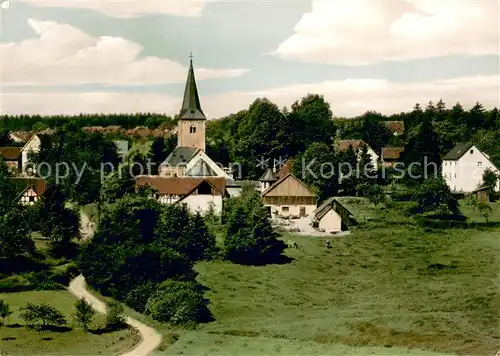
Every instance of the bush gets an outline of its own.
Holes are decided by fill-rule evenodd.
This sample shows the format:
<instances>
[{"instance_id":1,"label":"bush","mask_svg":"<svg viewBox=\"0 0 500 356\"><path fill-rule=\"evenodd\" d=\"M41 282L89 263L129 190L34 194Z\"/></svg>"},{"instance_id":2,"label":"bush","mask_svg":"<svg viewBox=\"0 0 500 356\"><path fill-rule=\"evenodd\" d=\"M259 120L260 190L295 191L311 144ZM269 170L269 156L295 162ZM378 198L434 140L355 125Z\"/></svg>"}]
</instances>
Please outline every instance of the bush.
<instances>
[{"instance_id":1,"label":"bush","mask_svg":"<svg viewBox=\"0 0 500 356\"><path fill-rule=\"evenodd\" d=\"M147 283L139 285L138 287L128 293L124 301L128 306L141 313L144 313L148 300L151 296L156 290L155 284L151 282L147 282Z\"/></svg>"},{"instance_id":2,"label":"bush","mask_svg":"<svg viewBox=\"0 0 500 356\"><path fill-rule=\"evenodd\" d=\"M107 330L112 331L122 329L125 325L125 320L123 315L124 311L123 307L120 303L113 301L108 305L108 309L106 317L106 326Z\"/></svg>"},{"instance_id":3,"label":"bush","mask_svg":"<svg viewBox=\"0 0 500 356\"><path fill-rule=\"evenodd\" d=\"M75 316L75 320L81 325L82 325L85 330L87 330L90 323L95 313L91 306L90 306L83 297L75 302L75 309L76 307Z\"/></svg>"},{"instance_id":4,"label":"bush","mask_svg":"<svg viewBox=\"0 0 500 356\"><path fill-rule=\"evenodd\" d=\"M207 306L209 302L203 296L203 292L200 285L195 282L183 282L171 280L167 280L160 285L158 289L149 300L146 307L146 313L156 320L162 322L167 322L176 325L186 325L203 322L207 322L213 320Z\"/></svg>"},{"instance_id":5,"label":"bush","mask_svg":"<svg viewBox=\"0 0 500 356\"><path fill-rule=\"evenodd\" d=\"M5 318L9 317L12 313L12 312L9 305L3 300L0 300L0 316L2 319L2 325L5 325Z\"/></svg>"},{"instance_id":6,"label":"bush","mask_svg":"<svg viewBox=\"0 0 500 356\"><path fill-rule=\"evenodd\" d=\"M11 293L18 292L27 291L35 289L35 287L25 276L17 275L14 275L7 277L0 280L0 292L7 293Z\"/></svg>"}]
</instances>

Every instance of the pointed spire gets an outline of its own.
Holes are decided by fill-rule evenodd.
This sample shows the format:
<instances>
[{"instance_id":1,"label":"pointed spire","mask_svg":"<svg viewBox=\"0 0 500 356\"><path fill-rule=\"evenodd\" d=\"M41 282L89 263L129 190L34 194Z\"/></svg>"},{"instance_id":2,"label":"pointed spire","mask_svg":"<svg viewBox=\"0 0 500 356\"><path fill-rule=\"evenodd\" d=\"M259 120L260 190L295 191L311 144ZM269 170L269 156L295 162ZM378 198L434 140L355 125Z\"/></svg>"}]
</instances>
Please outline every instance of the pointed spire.
<instances>
[{"instance_id":1,"label":"pointed spire","mask_svg":"<svg viewBox=\"0 0 500 356\"><path fill-rule=\"evenodd\" d=\"M180 119L187 119L202 120L206 119L206 118L201 108L195 77L192 59L194 57L190 53L190 64L186 84L184 93L184 97L182 107L180 113Z\"/></svg>"}]
</instances>

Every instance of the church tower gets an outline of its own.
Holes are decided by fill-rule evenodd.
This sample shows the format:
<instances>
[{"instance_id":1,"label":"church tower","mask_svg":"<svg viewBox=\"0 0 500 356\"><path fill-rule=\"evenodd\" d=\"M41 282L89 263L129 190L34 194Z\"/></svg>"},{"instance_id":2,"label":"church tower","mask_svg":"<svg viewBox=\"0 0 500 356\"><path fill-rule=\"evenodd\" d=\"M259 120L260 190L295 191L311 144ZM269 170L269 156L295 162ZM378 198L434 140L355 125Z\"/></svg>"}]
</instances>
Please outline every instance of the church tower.
<instances>
[{"instance_id":1,"label":"church tower","mask_svg":"<svg viewBox=\"0 0 500 356\"><path fill-rule=\"evenodd\" d=\"M206 118L201 108L200 101L196 84L192 60L192 56L190 56L190 63L182 106L179 114L178 131L178 147L185 147L198 148L205 152L205 142Z\"/></svg>"}]
</instances>

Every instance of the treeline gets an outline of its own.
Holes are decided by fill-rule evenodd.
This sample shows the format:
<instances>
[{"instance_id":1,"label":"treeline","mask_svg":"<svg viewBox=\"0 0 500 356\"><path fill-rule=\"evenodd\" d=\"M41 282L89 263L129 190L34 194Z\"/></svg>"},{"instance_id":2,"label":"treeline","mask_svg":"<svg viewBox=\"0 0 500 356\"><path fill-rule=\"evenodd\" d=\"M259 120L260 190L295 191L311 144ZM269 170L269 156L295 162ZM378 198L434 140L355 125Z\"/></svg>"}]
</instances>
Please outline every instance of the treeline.
<instances>
[{"instance_id":1,"label":"treeline","mask_svg":"<svg viewBox=\"0 0 500 356\"><path fill-rule=\"evenodd\" d=\"M362 139L379 154L383 146L395 146L406 147L404 158L405 162L419 161L423 156L427 156L440 165L441 158L459 142L472 142L489 154L496 163L500 165L500 116L497 108L487 111L479 102L467 111L458 103L449 109L441 99L437 103L429 102L424 109L420 104L416 104L412 111L389 116L371 111L352 119L334 118L329 105L321 95L310 94L291 105L290 109L281 109L267 99L257 99L248 109L208 123L207 138L207 153L217 161L222 163L237 162L242 165L244 176L255 180L264 170L255 164L261 157L277 159L281 156L290 158L304 153L313 143L324 144L334 153L334 141L342 139ZM396 138L384 121L403 121L405 134Z\"/></svg>"},{"instance_id":2,"label":"treeline","mask_svg":"<svg viewBox=\"0 0 500 356\"><path fill-rule=\"evenodd\" d=\"M162 124L176 124L176 119L166 115L149 113L137 113L135 114L82 114L75 116L59 115L51 116L29 115L0 116L0 133L3 131L33 131L37 132L42 131L48 128L60 128L66 125L71 125L78 128L89 126L120 126L126 129L131 129L140 126L144 126L152 130Z\"/></svg>"}]
</instances>

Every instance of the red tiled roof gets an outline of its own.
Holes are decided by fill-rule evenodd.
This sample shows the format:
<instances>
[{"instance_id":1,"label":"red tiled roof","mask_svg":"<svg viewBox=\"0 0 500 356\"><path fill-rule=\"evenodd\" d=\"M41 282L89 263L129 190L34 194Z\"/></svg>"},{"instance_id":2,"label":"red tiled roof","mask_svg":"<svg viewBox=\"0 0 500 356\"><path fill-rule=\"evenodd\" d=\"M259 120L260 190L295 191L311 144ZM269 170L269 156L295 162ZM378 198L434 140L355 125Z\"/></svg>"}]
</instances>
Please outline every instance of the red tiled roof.
<instances>
[{"instance_id":1,"label":"red tiled roof","mask_svg":"<svg viewBox=\"0 0 500 356\"><path fill-rule=\"evenodd\" d=\"M399 136L400 135L404 134L404 121L384 121L384 123L386 126L391 132L392 133L396 132Z\"/></svg>"},{"instance_id":2,"label":"red tiled roof","mask_svg":"<svg viewBox=\"0 0 500 356\"><path fill-rule=\"evenodd\" d=\"M21 188L23 193L28 187L33 187L33 189L39 196L43 194L45 192L47 185L47 181L45 180L46 179L33 177L34 178L26 178L12 177L14 178L10 178L15 182L18 183Z\"/></svg>"},{"instance_id":3,"label":"red tiled roof","mask_svg":"<svg viewBox=\"0 0 500 356\"><path fill-rule=\"evenodd\" d=\"M384 160L396 160L400 159L400 154L404 151L404 147L383 147L381 150L381 159Z\"/></svg>"},{"instance_id":4,"label":"red tiled roof","mask_svg":"<svg viewBox=\"0 0 500 356\"><path fill-rule=\"evenodd\" d=\"M21 151L22 147L0 147L0 156L1 156L7 161L11 161L18 160L21 154Z\"/></svg>"},{"instance_id":5,"label":"red tiled roof","mask_svg":"<svg viewBox=\"0 0 500 356\"><path fill-rule=\"evenodd\" d=\"M32 134L31 132L23 131L13 131L15 132L10 132L10 135L14 136L20 140L21 141L26 142L31 138Z\"/></svg>"},{"instance_id":6,"label":"red tiled roof","mask_svg":"<svg viewBox=\"0 0 500 356\"><path fill-rule=\"evenodd\" d=\"M198 177L174 177L152 176L140 176L136 178L136 187L144 186L148 185L157 190L158 194L175 195L185 195L189 194L205 180L224 195L226 184L226 179L223 177L212 177L208 178Z\"/></svg>"},{"instance_id":7,"label":"red tiled roof","mask_svg":"<svg viewBox=\"0 0 500 356\"><path fill-rule=\"evenodd\" d=\"M346 151L351 147L355 150L363 149L362 148L367 145L363 140L356 140L352 139L350 140L342 140L338 141L335 145L336 150L341 151L341 152Z\"/></svg>"}]
</instances>

